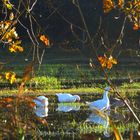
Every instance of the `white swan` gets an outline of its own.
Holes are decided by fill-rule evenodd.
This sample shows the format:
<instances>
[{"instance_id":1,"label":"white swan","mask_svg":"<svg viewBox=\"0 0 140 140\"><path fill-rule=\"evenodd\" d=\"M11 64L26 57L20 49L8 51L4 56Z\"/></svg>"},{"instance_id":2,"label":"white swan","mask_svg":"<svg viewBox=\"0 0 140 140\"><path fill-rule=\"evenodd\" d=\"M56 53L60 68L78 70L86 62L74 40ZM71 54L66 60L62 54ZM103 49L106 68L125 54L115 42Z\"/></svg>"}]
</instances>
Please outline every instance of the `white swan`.
<instances>
[{"instance_id":1,"label":"white swan","mask_svg":"<svg viewBox=\"0 0 140 140\"><path fill-rule=\"evenodd\" d=\"M37 107L38 106L48 106L49 102L48 104L48 98L44 96L39 96L35 99L34 100L34 101Z\"/></svg>"},{"instance_id":2,"label":"white swan","mask_svg":"<svg viewBox=\"0 0 140 140\"><path fill-rule=\"evenodd\" d=\"M110 89L110 87L106 87L104 92L103 97L102 99L91 102L86 102L89 106L89 107L91 110L95 109L102 110L108 110L110 107L110 102L108 97L108 93Z\"/></svg>"},{"instance_id":3,"label":"white swan","mask_svg":"<svg viewBox=\"0 0 140 140\"><path fill-rule=\"evenodd\" d=\"M68 93L56 93L57 97L58 97L58 101L61 102L71 102L80 101L80 97L77 95L72 95Z\"/></svg>"}]
</instances>

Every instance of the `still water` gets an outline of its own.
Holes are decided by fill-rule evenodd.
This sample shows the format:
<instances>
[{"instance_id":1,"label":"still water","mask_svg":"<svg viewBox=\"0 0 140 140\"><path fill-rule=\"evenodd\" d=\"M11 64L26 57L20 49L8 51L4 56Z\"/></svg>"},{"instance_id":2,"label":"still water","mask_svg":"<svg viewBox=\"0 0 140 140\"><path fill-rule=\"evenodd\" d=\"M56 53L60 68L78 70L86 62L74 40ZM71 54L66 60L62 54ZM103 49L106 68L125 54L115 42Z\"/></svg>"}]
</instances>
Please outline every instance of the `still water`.
<instances>
[{"instance_id":1,"label":"still water","mask_svg":"<svg viewBox=\"0 0 140 140\"><path fill-rule=\"evenodd\" d=\"M132 139L133 140L140 140L140 129L138 124L131 114L129 110L124 106L120 103L115 105L113 99L112 99L110 111L103 113L97 110L96 111L90 110L88 106L86 105L85 101L92 101L102 97L95 96L94 94L81 94L81 101L76 103L58 103L55 95L50 95L46 96L49 100L49 107L36 107L33 101L37 96L30 96L6 97L1 97L0 100L0 139L9 140L14 139L20 140L29 139L42 140L40 139L47 140L107 140L111 140L115 139L115 134L119 134L124 140ZM139 97L135 97L137 98L130 99L134 110L140 119L140 112L139 105L140 107Z\"/></svg>"}]
</instances>

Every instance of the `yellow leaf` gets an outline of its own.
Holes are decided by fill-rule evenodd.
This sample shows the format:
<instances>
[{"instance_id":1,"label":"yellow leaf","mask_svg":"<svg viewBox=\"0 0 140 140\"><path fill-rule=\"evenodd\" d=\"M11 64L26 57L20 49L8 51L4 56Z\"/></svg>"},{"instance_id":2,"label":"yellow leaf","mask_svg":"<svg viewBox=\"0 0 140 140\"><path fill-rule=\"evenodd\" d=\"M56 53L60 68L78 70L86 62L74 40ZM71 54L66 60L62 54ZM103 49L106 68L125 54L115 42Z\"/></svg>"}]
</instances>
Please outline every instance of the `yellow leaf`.
<instances>
[{"instance_id":1,"label":"yellow leaf","mask_svg":"<svg viewBox=\"0 0 140 140\"><path fill-rule=\"evenodd\" d=\"M9 49L10 52L16 52L16 48L12 46L10 46Z\"/></svg>"},{"instance_id":2,"label":"yellow leaf","mask_svg":"<svg viewBox=\"0 0 140 140\"><path fill-rule=\"evenodd\" d=\"M6 72L5 76L6 80L9 80L11 77L11 72Z\"/></svg>"},{"instance_id":3,"label":"yellow leaf","mask_svg":"<svg viewBox=\"0 0 140 140\"><path fill-rule=\"evenodd\" d=\"M10 4L6 4L6 6L10 11L12 9L12 5Z\"/></svg>"},{"instance_id":4,"label":"yellow leaf","mask_svg":"<svg viewBox=\"0 0 140 140\"><path fill-rule=\"evenodd\" d=\"M3 0L3 2L7 8L7 9L11 10L13 6L10 2L9 0Z\"/></svg>"},{"instance_id":5,"label":"yellow leaf","mask_svg":"<svg viewBox=\"0 0 140 140\"><path fill-rule=\"evenodd\" d=\"M23 52L23 47L19 46L18 44L22 43L20 42L22 41L15 41L17 42L13 42L13 43L9 48L10 53L11 52L15 52L14 53L18 51L21 52Z\"/></svg>"},{"instance_id":6,"label":"yellow leaf","mask_svg":"<svg viewBox=\"0 0 140 140\"><path fill-rule=\"evenodd\" d=\"M13 84L14 81L15 83L16 78L16 74L12 74L10 79L10 83Z\"/></svg>"}]
</instances>

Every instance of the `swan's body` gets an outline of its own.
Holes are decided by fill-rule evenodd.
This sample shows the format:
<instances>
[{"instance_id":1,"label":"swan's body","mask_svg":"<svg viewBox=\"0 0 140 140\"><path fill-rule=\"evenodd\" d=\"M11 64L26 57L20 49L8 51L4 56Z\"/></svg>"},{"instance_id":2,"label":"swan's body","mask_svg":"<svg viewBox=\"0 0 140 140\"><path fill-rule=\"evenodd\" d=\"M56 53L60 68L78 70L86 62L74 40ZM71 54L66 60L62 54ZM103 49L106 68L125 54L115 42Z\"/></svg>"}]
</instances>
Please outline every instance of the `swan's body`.
<instances>
[{"instance_id":1,"label":"swan's body","mask_svg":"<svg viewBox=\"0 0 140 140\"><path fill-rule=\"evenodd\" d=\"M35 99L34 100L34 101L37 107L38 106L42 106L40 107L47 106L48 106L49 102L48 104L48 98L44 96L39 96Z\"/></svg>"},{"instance_id":2,"label":"swan's body","mask_svg":"<svg viewBox=\"0 0 140 140\"><path fill-rule=\"evenodd\" d=\"M77 95L72 95L68 93L58 93L56 94L58 98L59 103L60 102L71 102L80 101L80 97Z\"/></svg>"},{"instance_id":3,"label":"swan's body","mask_svg":"<svg viewBox=\"0 0 140 140\"><path fill-rule=\"evenodd\" d=\"M108 87L106 87L103 95L103 98L99 100L91 102L87 102L87 104L88 104L90 109L93 110L93 109L104 110L108 110L110 107L110 102L108 96L108 91L111 89Z\"/></svg>"}]
</instances>

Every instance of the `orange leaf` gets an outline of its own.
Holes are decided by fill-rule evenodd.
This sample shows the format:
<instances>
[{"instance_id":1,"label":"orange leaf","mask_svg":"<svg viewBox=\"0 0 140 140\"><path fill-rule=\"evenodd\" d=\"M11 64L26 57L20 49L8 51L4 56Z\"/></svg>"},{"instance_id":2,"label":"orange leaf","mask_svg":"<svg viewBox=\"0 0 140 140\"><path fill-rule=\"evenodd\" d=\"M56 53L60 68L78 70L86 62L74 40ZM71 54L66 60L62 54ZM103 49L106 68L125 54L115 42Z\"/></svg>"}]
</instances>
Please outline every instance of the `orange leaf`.
<instances>
[{"instance_id":1,"label":"orange leaf","mask_svg":"<svg viewBox=\"0 0 140 140\"><path fill-rule=\"evenodd\" d=\"M111 69L113 65L113 64L117 64L116 58L115 60L110 54L110 57L108 58L105 56L107 55L98 57L98 59L102 67L105 68L105 67L109 69Z\"/></svg>"},{"instance_id":2,"label":"orange leaf","mask_svg":"<svg viewBox=\"0 0 140 140\"><path fill-rule=\"evenodd\" d=\"M139 28L138 24L136 22L133 26L133 30L138 30Z\"/></svg>"},{"instance_id":3,"label":"orange leaf","mask_svg":"<svg viewBox=\"0 0 140 140\"><path fill-rule=\"evenodd\" d=\"M11 98L7 98L9 97L5 98L4 97L3 101L8 102L12 102L14 100Z\"/></svg>"},{"instance_id":4,"label":"orange leaf","mask_svg":"<svg viewBox=\"0 0 140 140\"><path fill-rule=\"evenodd\" d=\"M11 77L11 72L6 72L5 76L6 80L9 80Z\"/></svg>"},{"instance_id":5,"label":"orange leaf","mask_svg":"<svg viewBox=\"0 0 140 140\"><path fill-rule=\"evenodd\" d=\"M31 107L35 107L37 105L33 102L30 102L29 105Z\"/></svg>"},{"instance_id":6,"label":"orange leaf","mask_svg":"<svg viewBox=\"0 0 140 140\"><path fill-rule=\"evenodd\" d=\"M124 4L124 0L118 0L118 5L121 9L122 8Z\"/></svg>"},{"instance_id":7,"label":"orange leaf","mask_svg":"<svg viewBox=\"0 0 140 140\"><path fill-rule=\"evenodd\" d=\"M41 41L45 43L46 46L50 45L49 40L45 35L41 35L40 38Z\"/></svg>"},{"instance_id":8,"label":"orange leaf","mask_svg":"<svg viewBox=\"0 0 140 140\"><path fill-rule=\"evenodd\" d=\"M0 79L2 79L3 75L1 73L0 75Z\"/></svg>"},{"instance_id":9,"label":"orange leaf","mask_svg":"<svg viewBox=\"0 0 140 140\"><path fill-rule=\"evenodd\" d=\"M104 57L101 56L97 58L99 59L97 60L99 60L102 67L106 67L106 63L107 61L106 57L102 56Z\"/></svg>"},{"instance_id":10,"label":"orange leaf","mask_svg":"<svg viewBox=\"0 0 140 140\"><path fill-rule=\"evenodd\" d=\"M104 13L108 13L110 11L114 8L114 2L111 1L113 0L103 0L103 7Z\"/></svg>"}]
</instances>

